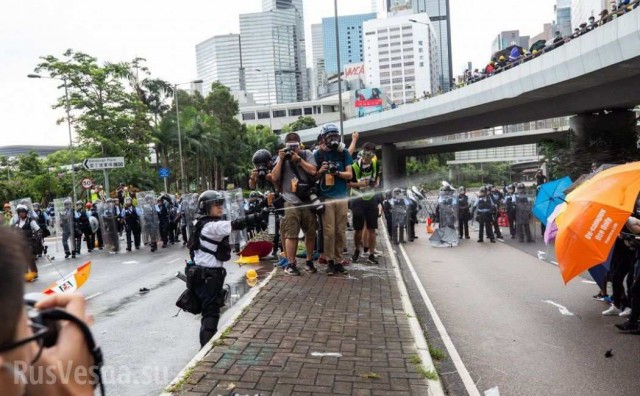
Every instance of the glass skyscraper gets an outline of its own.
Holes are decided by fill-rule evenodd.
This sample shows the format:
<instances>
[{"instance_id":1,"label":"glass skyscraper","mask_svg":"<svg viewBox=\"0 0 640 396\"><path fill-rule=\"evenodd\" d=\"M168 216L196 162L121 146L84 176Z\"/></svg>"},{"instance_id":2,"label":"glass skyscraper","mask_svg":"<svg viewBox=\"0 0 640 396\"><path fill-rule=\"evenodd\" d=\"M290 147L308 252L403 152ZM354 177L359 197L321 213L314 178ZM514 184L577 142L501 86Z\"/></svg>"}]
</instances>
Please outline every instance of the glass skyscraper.
<instances>
[{"instance_id":1,"label":"glass skyscraper","mask_svg":"<svg viewBox=\"0 0 640 396\"><path fill-rule=\"evenodd\" d=\"M375 13L362 14L345 16L339 16L338 21L340 56L340 63L341 67L346 64L363 62L364 58L363 51L363 22L369 20L377 18ZM324 69L327 74L334 74L338 72L337 61L335 24L334 17L322 18L324 57Z\"/></svg>"},{"instance_id":2,"label":"glass skyscraper","mask_svg":"<svg viewBox=\"0 0 640 396\"><path fill-rule=\"evenodd\" d=\"M240 30L242 54L242 60L246 78L246 91L252 94L255 101L262 104L271 103L286 103L308 100L308 91L304 26L304 18L302 0L263 0L263 12L240 15Z\"/></svg>"},{"instance_id":3,"label":"glass skyscraper","mask_svg":"<svg viewBox=\"0 0 640 396\"><path fill-rule=\"evenodd\" d=\"M202 89L201 93L205 96L210 92L212 82L218 81L228 87L233 91L239 91L244 90L244 79L240 46L240 35L236 34L227 34L229 35L214 36L196 45L196 53L197 73L198 79L203 79Z\"/></svg>"}]
</instances>

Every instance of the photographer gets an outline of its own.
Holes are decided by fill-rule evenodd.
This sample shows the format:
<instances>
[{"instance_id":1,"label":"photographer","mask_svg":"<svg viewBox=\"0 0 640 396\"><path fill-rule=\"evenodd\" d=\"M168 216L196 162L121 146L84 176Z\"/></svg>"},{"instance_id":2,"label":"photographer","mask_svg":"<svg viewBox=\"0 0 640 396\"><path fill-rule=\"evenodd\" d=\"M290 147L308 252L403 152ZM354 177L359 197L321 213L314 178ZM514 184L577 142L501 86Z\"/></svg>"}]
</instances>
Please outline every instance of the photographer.
<instances>
[{"instance_id":1,"label":"photographer","mask_svg":"<svg viewBox=\"0 0 640 396\"><path fill-rule=\"evenodd\" d=\"M79 324L69 321L61 321L54 346L42 348L43 338L50 333L44 331L43 327L31 321L27 314L27 308L23 302L24 286L21 279L23 270L19 264L27 261L29 252L19 234L7 228L0 228L0 323L0 392L3 396L24 395L93 395L93 386L97 379L91 369L94 361L83 332ZM85 300L82 296L75 294L64 294L47 297L35 305L40 311L56 308L74 316L86 328Z\"/></svg>"},{"instance_id":2,"label":"photographer","mask_svg":"<svg viewBox=\"0 0 640 396\"><path fill-rule=\"evenodd\" d=\"M265 149L260 149L253 154L252 161L254 167L249 179L249 186L251 190L258 188L264 190L268 188L273 190L273 177L271 172L273 168L272 157L269 151Z\"/></svg>"},{"instance_id":3,"label":"photographer","mask_svg":"<svg viewBox=\"0 0 640 396\"><path fill-rule=\"evenodd\" d=\"M351 207L353 218L355 249L352 259L355 263L360 257L360 249L363 244L363 236L366 222L366 233L367 241L366 245L370 251L367 261L372 264L378 264L378 261L374 254L376 239L376 231L378 227L379 207L379 201L374 190L379 182L379 170L377 162L374 160L375 154L375 145L372 143L364 143L360 158L352 164L353 176L348 185L351 189L351 196L356 198L351 203Z\"/></svg>"},{"instance_id":4,"label":"photographer","mask_svg":"<svg viewBox=\"0 0 640 396\"><path fill-rule=\"evenodd\" d=\"M327 124L322 129L321 133L324 144L314 155L318 164L319 186L319 193L325 201L325 210L322 217L323 223L324 254L328 262L327 275L332 276L337 273L348 274L344 266L347 261L341 260L346 243L346 228L348 212L347 193L347 184L353 177L352 168L353 160L347 149L340 149L340 132L334 124Z\"/></svg>"},{"instance_id":5,"label":"photographer","mask_svg":"<svg viewBox=\"0 0 640 396\"><path fill-rule=\"evenodd\" d=\"M299 276L300 272L297 267L296 254L300 229L305 233L306 262L306 270L312 273L318 272L313 263L313 256L317 227L316 215L313 211L319 209L323 206L318 200L314 190L314 178L316 174L316 162L312 153L302 148L300 136L295 133L288 133L285 138L285 148L280 150L272 174L273 184L278 185L284 199L285 216L280 225L283 231L285 252L288 263L285 272L290 275Z\"/></svg>"}]
</instances>

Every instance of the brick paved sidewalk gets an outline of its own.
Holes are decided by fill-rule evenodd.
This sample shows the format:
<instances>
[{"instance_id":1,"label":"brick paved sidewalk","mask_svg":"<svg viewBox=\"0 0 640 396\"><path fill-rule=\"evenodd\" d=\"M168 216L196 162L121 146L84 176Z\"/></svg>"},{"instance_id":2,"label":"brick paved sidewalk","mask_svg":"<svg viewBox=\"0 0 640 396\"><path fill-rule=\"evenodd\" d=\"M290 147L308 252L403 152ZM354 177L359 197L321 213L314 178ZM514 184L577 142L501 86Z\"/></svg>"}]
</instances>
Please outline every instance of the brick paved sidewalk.
<instances>
[{"instance_id":1,"label":"brick paved sidewalk","mask_svg":"<svg viewBox=\"0 0 640 396\"><path fill-rule=\"evenodd\" d=\"M325 266L319 265L317 274L304 273L299 277L286 276L281 269L258 294L252 304L237 321L194 368L176 393L197 395L317 395L338 394L361 395L427 395L427 381L420 372L421 366L390 260L386 251L377 266L358 263L347 266L351 275L328 277L324 272ZM378 250L387 249L380 237ZM313 356L319 354L338 354L333 356Z\"/></svg>"}]
</instances>

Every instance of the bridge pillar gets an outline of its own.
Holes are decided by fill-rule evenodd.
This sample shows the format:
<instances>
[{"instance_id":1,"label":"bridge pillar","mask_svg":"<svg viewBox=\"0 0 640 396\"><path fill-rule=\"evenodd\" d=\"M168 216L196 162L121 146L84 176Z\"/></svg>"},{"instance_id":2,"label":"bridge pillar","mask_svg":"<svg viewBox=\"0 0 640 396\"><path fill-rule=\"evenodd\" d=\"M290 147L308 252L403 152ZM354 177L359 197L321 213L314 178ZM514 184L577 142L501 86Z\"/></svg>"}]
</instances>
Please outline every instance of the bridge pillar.
<instances>
[{"instance_id":1,"label":"bridge pillar","mask_svg":"<svg viewBox=\"0 0 640 396\"><path fill-rule=\"evenodd\" d=\"M638 155L637 143L638 139L636 128L636 116L633 111L622 109L607 113L603 111L598 114L580 114L570 119L570 126L575 135L575 146L573 150L573 159L578 167L587 173L590 169L590 165L595 162L599 165L607 163L618 163L629 160L635 160Z\"/></svg>"},{"instance_id":2,"label":"bridge pillar","mask_svg":"<svg viewBox=\"0 0 640 396\"><path fill-rule=\"evenodd\" d=\"M382 157L383 187L386 189L393 188L393 183L397 180L398 176L398 162L397 149L394 143L386 143L382 145Z\"/></svg>"}]
</instances>

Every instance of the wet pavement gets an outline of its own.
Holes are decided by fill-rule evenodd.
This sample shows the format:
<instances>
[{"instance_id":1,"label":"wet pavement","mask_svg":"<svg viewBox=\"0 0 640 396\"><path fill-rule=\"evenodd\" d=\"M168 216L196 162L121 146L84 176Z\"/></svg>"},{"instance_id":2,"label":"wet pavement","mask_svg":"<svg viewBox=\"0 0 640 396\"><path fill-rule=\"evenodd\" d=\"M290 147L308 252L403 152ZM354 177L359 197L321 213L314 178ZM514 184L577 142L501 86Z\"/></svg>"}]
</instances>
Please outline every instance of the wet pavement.
<instances>
[{"instance_id":1,"label":"wet pavement","mask_svg":"<svg viewBox=\"0 0 640 396\"><path fill-rule=\"evenodd\" d=\"M183 312L179 314L175 302L186 286L183 282L175 277L176 272L184 270L185 261L188 257L188 251L179 244L151 253L148 249L112 254L97 250L89 254L83 245L82 255L75 259L63 260L64 255L57 252L52 240L48 243L50 256L59 256L48 264L44 258L39 259L39 278L36 282L27 284L27 292L40 292L63 275L67 275L87 260L92 260L91 276L80 292L89 299L88 310L94 318L93 332L105 355L105 366L103 370L107 394L120 395L157 395L199 351L199 317ZM226 267L228 271L226 281L230 289L228 307L223 313L220 323L221 327L236 314L246 294L252 287L246 280L245 274L248 269L257 269L259 280L264 279L274 266L267 262L256 265L239 265L230 261ZM140 288L147 288L149 292L141 293Z\"/></svg>"},{"instance_id":2,"label":"wet pavement","mask_svg":"<svg viewBox=\"0 0 640 396\"><path fill-rule=\"evenodd\" d=\"M542 243L522 244L507 239L504 243L476 243L477 234L473 231L470 239L453 248L432 248L424 227L420 227L418 240L403 247L412 263L415 271L470 375L481 394L497 385L501 395L636 395L640 384L637 375L640 352L640 337L618 332L613 325L625 321L619 317L607 317L600 314L609 306L592 298L598 289L588 278L578 277L565 286L557 267L536 257ZM431 316L411 279L407 284L417 313L427 328L429 344L447 351ZM449 357L439 363L439 371L450 394L462 395L467 394L457 370ZM610 349L614 355L608 358L604 355Z\"/></svg>"}]
</instances>

